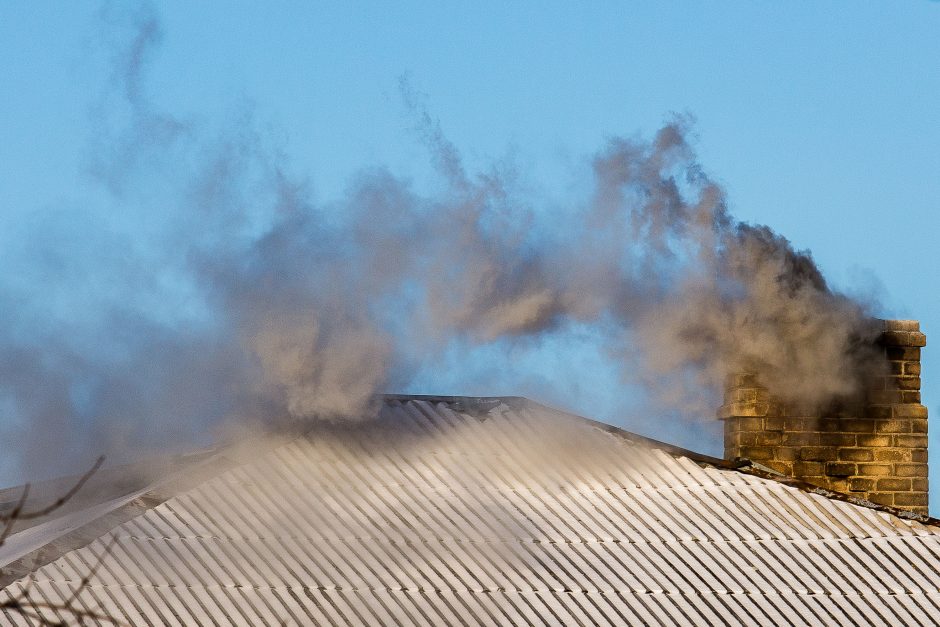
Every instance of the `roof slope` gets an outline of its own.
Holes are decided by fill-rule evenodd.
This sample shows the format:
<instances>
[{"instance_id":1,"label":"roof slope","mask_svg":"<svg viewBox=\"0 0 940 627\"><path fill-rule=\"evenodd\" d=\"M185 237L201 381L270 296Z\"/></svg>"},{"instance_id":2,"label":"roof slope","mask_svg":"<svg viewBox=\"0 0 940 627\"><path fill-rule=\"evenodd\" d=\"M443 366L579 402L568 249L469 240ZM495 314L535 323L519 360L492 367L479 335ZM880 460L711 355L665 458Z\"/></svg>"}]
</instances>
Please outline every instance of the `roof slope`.
<instances>
[{"instance_id":1,"label":"roof slope","mask_svg":"<svg viewBox=\"0 0 940 627\"><path fill-rule=\"evenodd\" d=\"M99 608L130 624L642 624L936 624L940 619L940 537L936 528L736 471L701 464L583 420L533 404L461 399L426 400L402 398L387 401L380 420L363 425L323 426L269 450L236 453L209 478L171 497L154 492L118 507L93 528L91 544L60 538L46 547L60 555L31 575L33 592L50 604L67 598L114 537L114 547L78 598L83 608ZM16 564L47 561L39 551L21 558ZM15 594L25 582L19 579L0 594ZM17 616L0 614L0 622L16 623Z\"/></svg>"}]
</instances>

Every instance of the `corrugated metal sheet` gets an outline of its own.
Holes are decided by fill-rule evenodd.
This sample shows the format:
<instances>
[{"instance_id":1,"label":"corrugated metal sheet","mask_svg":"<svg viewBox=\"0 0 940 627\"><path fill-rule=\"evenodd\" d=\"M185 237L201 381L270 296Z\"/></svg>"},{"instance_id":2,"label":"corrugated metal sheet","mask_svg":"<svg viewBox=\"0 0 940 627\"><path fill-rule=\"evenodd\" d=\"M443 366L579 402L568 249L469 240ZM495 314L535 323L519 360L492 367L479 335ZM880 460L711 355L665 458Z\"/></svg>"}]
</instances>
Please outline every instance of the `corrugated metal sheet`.
<instances>
[{"instance_id":1,"label":"corrugated metal sheet","mask_svg":"<svg viewBox=\"0 0 940 627\"><path fill-rule=\"evenodd\" d=\"M363 425L326 426L248 459L118 525L83 548L68 551L30 576L32 589L50 604L66 600L113 537L113 550L79 597L81 608L97 608L133 625L424 624L767 624L937 624L940 620L940 536L936 528L731 470L708 467L599 428L586 421L532 405L398 399L388 402L379 421ZM21 579L0 594L16 594L26 582ZM6 623L18 623L17 615L5 614Z\"/></svg>"}]
</instances>

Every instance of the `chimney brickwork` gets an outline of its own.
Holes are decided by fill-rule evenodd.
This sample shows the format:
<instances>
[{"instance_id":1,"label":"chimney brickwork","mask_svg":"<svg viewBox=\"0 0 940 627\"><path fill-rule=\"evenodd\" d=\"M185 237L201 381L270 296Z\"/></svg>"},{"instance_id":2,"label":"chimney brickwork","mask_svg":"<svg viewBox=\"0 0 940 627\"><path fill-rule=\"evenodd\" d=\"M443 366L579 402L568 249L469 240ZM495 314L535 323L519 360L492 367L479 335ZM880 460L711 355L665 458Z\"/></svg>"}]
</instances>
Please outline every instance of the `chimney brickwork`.
<instances>
[{"instance_id":1,"label":"chimney brickwork","mask_svg":"<svg viewBox=\"0 0 940 627\"><path fill-rule=\"evenodd\" d=\"M927 341L917 321L885 321L879 345L888 363L887 375L873 382L864 401L823 412L786 406L770 396L753 375L743 374L731 376L719 416L724 422L724 446L726 459L747 458L784 474L827 489L859 497L880 504L902 508L926 515L928 502L927 429L927 408L920 402L920 351Z\"/></svg>"}]
</instances>

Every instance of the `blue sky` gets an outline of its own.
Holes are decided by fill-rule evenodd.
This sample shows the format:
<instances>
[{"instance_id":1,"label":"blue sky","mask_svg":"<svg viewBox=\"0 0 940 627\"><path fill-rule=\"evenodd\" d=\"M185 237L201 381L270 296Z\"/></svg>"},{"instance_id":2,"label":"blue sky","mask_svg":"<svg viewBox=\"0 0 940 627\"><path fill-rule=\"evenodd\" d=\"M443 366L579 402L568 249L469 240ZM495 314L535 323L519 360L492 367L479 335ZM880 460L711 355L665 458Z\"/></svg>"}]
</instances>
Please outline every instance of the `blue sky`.
<instances>
[{"instance_id":1,"label":"blue sky","mask_svg":"<svg viewBox=\"0 0 940 627\"><path fill-rule=\"evenodd\" d=\"M732 211L743 220L770 225L801 249L810 249L829 280L843 291L878 291L886 317L919 318L929 340L940 326L940 275L937 271L936 236L940 222L940 2L723 3L427 3L211 3L167 2L154 5L162 26L162 40L148 60L144 85L156 106L209 125L247 114L310 183L313 196L324 204L339 196L362 169L384 166L420 187L435 185L424 149L417 140L398 85L404 76L472 170L511 160L544 194L563 194L578 182L570 175L613 135L650 135L675 112L694 116L698 155L707 172L726 187ZM22 245L24 228L38 215L55 215L63 232L85 216L114 211L113 201L88 172L102 107L113 79L109 38L123 35L102 25L101 9L89 3L30 2L0 6L0 245L4 250L3 284L22 290L41 290L43 285L19 278L31 260ZM563 359L550 357L569 347L548 345L531 365L549 385L557 368L567 385L594 399L580 411L603 415L616 405L617 381L589 353ZM468 392L476 372L506 367L484 351L473 364L452 363L451 374L425 377L416 387L439 385L442 393ZM924 353L924 403L931 407L940 396L940 352L928 347ZM78 317L95 315L95 299L77 300L67 291L49 305ZM931 435L932 463L937 467L940 439ZM590 373L572 381L571 372Z\"/></svg>"}]
</instances>

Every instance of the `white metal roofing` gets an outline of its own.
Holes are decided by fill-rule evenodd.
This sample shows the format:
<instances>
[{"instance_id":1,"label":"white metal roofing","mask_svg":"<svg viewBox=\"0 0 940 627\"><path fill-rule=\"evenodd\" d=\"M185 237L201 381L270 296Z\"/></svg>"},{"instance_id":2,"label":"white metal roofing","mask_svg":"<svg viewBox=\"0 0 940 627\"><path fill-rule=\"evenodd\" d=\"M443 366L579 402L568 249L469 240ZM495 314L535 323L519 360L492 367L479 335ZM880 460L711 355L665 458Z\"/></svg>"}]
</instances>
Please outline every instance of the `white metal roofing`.
<instances>
[{"instance_id":1,"label":"white metal roofing","mask_svg":"<svg viewBox=\"0 0 940 627\"><path fill-rule=\"evenodd\" d=\"M325 426L279 446L245 454L207 480L156 505L143 507L95 529L90 544L73 550L63 538L49 543L59 556L29 575L34 597L53 605L68 597L114 537L114 547L78 598L82 608L98 608L129 624L286 624L715 624L937 624L940 620L940 538L937 528L736 471L709 466L653 448L642 441L536 405L403 399L388 401L378 422L348 426ZM18 593L26 579L11 583L0 595ZM15 614L0 615L3 624L20 621Z\"/></svg>"}]
</instances>

